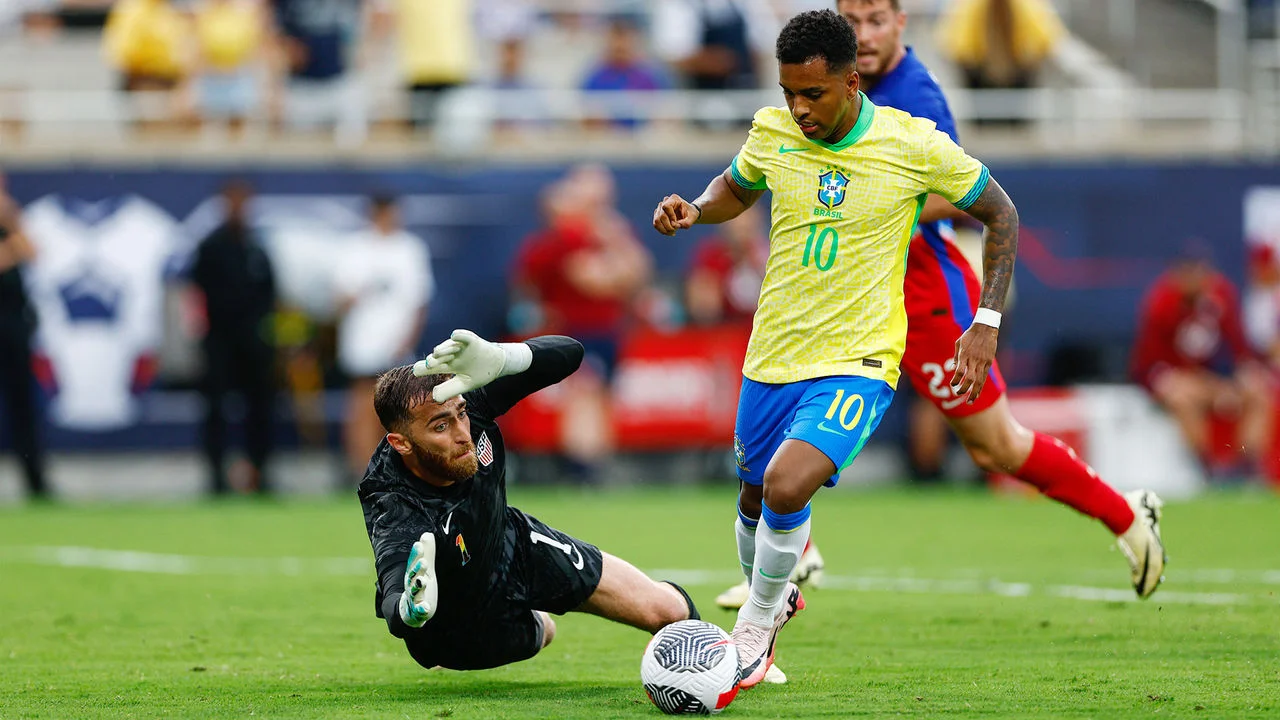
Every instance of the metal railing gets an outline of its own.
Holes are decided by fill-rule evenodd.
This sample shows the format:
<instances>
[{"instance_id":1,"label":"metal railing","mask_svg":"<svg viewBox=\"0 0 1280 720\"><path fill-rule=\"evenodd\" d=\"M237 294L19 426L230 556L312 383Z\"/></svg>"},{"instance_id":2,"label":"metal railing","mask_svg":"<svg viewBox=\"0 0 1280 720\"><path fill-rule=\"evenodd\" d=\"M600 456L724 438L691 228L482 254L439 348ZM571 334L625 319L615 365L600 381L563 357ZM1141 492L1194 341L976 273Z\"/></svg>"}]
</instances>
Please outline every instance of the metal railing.
<instances>
[{"instance_id":1,"label":"metal railing","mask_svg":"<svg viewBox=\"0 0 1280 720\"><path fill-rule=\"evenodd\" d=\"M1253 94L1229 89L1183 90L1132 88L1089 88L1014 90L948 90L948 95L958 122L981 130L983 149L1000 151L1017 154L1188 154L1188 137L1194 154L1280 153L1277 99L1280 95L1280 53L1265 54L1258 49ZM694 129L719 153L742 139L742 131L759 107L783 103L777 91L692 92L684 91L587 93L573 90L499 90L471 87L453 91L440 102L434 126L426 139L402 133L420 152L484 156L497 136L517 127L526 142L566 134L574 137L579 154L610 154L615 146L599 140L604 133L583 135L579 130L617 125L616 136L676 135ZM173 121L170 99L162 94L125 93L103 90L29 90L15 93L0 91L0 155L53 148L72 156L85 152L126 151L148 135L142 126ZM383 125L404 126L409 112L408 98L394 94L378 95L356 83L316 146L358 152ZM266 117L257 116L239 140L223 136L208 149L221 153L252 152L291 132L269 130ZM199 135L175 123L166 136L180 144ZM1183 133L1163 150L1156 143L1162 130ZM671 156L688 155L689 149L674 145L668 151ZM4 127L22 129L6 137ZM1266 56L1276 62L1267 67L1261 62Z\"/></svg>"}]
</instances>

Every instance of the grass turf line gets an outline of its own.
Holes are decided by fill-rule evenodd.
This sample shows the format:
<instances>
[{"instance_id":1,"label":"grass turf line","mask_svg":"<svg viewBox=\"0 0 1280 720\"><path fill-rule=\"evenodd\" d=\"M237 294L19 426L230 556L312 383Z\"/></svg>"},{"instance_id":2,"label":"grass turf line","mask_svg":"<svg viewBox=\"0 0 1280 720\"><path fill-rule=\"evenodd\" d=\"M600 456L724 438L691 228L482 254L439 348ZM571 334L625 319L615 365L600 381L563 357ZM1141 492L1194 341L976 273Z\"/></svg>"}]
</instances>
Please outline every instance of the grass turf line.
<instances>
[{"instance_id":1,"label":"grass turf line","mask_svg":"<svg viewBox=\"0 0 1280 720\"><path fill-rule=\"evenodd\" d=\"M373 614L372 574L245 574L171 575L36 565L13 551L34 546L73 546L224 558L350 558L370 555L355 498L274 503L239 501L170 506L37 506L0 511L0 718L126 717L659 718L638 684L639 655L649 636L590 616L565 616L554 644L531 662L479 673L427 672L416 666ZM1280 499L1255 495L1217 494L1167 507L1165 528L1172 560L1164 590L1240 594L1250 602L1223 606L1145 603L1088 602L1069 598L820 590L780 639L779 661L792 683L743 692L724 717L1189 717L1276 717L1280 712L1280 587L1266 571L1280 569ZM1102 526L1046 501L953 492L826 492L814 504L814 532L834 576L879 574L944 579L981 577L1048 586L1068 584L1128 588L1125 564ZM733 570L733 489L664 489L585 493L512 489L512 503L645 568ZM689 588L707 618L728 628L734 617L713 606L717 583ZM1225 582L1211 570L1236 570Z\"/></svg>"}]
</instances>

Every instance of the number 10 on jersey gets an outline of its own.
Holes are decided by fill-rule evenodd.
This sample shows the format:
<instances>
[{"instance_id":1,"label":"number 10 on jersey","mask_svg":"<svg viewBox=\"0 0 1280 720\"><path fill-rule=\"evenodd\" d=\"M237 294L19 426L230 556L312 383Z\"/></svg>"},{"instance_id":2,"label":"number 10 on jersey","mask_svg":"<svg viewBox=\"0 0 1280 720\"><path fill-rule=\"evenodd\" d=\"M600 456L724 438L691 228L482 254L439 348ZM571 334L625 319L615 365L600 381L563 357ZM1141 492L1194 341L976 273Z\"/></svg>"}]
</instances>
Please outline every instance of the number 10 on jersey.
<instances>
[{"instance_id":1,"label":"number 10 on jersey","mask_svg":"<svg viewBox=\"0 0 1280 720\"><path fill-rule=\"evenodd\" d=\"M827 271L833 266L837 254L839 241L837 232L832 227L824 227L819 231L817 223L810 223L802 263L802 267L808 267L812 258L814 266L820 271Z\"/></svg>"}]
</instances>

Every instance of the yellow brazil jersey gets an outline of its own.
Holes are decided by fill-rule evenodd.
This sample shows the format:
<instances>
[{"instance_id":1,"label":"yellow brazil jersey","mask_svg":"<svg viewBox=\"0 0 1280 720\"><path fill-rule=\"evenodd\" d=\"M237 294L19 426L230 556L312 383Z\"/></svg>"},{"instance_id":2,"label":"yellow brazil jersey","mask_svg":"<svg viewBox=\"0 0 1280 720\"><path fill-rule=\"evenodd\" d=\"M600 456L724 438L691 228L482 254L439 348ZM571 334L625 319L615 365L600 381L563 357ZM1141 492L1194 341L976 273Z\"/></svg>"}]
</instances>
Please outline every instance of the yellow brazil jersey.
<instances>
[{"instance_id":1,"label":"yellow brazil jersey","mask_svg":"<svg viewBox=\"0 0 1280 720\"><path fill-rule=\"evenodd\" d=\"M988 183L988 170L927 121L892 108L876 106L864 94L857 124L837 145L807 139L786 108L768 107L757 112L745 144L730 166L733 179L744 188L767 189L772 193L770 254L743 372L750 380L777 384L835 375L857 375L885 381L896 388L907 329L903 284L908 243L928 193L936 193L964 210L975 201Z\"/></svg>"}]
</instances>

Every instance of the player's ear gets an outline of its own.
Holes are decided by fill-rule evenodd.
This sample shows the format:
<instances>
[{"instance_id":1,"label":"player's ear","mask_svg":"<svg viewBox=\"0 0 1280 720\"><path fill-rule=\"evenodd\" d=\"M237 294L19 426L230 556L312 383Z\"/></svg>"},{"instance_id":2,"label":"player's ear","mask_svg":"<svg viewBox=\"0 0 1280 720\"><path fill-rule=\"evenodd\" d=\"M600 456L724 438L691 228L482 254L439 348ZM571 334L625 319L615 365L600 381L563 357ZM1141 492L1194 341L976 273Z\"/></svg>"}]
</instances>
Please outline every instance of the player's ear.
<instances>
[{"instance_id":1,"label":"player's ear","mask_svg":"<svg viewBox=\"0 0 1280 720\"><path fill-rule=\"evenodd\" d=\"M412 453L412 445L408 438L401 433L387 433L387 440L396 452L406 457Z\"/></svg>"},{"instance_id":2,"label":"player's ear","mask_svg":"<svg viewBox=\"0 0 1280 720\"><path fill-rule=\"evenodd\" d=\"M860 85L860 77L856 70L851 68L846 78L847 88L847 97L850 99L857 97Z\"/></svg>"}]
</instances>

